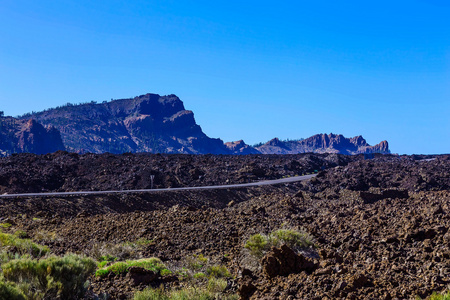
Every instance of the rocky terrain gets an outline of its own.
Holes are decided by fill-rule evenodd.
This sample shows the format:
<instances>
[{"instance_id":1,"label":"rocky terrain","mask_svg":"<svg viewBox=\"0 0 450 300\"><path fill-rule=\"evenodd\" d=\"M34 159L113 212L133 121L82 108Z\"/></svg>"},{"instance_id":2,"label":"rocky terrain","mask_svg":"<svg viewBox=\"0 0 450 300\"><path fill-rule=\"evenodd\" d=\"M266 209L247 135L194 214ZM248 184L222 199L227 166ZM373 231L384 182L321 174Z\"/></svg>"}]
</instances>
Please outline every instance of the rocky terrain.
<instances>
[{"instance_id":1,"label":"rocky terrain","mask_svg":"<svg viewBox=\"0 0 450 300\"><path fill-rule=\"evenodd\" d=\"M387 141L383 141L376 145L370 146L362 136L358 136L351 138L346 138L342 135L331 134L318 134L308 138L296 141L282 141L277 138L275 138L264 144L255 148L258 152L266 154L283 154L306 153L336 153L352 155L363 153L383 153L385 154L390 153L389 147Z\"/></svg>"},{"instance_id":2,"label":"rocky terrain","mask_svg":"<svg viewBox=\"0 0 450 300\"><path fill-rule=\"evenodd\" d=\"M159 257L172 270L180 270L187 260L201 254L212 262L226 266L233 273L223 294L237 294L243 299L407 299L426 298L434 291L443 292L450 283L450 156L402 156L378 155L372 160L334 155L309 154L294 156L198 156L198 160L218 174L210 183L223 184L226 163L234 170L240 170L252 165L263 169L266 177L294 175L289 168L299 164L295 172L307 172L316 163L329 164L311 181L271 186L214 191L176 192L152 194L53 198L34 198L0 199L1 222L12 224L2 231L9 232L22 231L33 240L46 245L56 254L74 252L96 257L105 251L121 259L128 257ZM105 187L112 187L128 176L125 170L136 164L136 173L143 167L138 163L147 160L161 165L168 164L166 170L175 169L187 162L198 168L193 156L78 155L61 152L44 156L22 155L2 159L2 169L10 167L9 175L15 173L13 166L20 161L31 170L23 176L25 182L32 182L32 174L45 164L52 166L73 156L73 165L61 163L61 170L74 168L76 164L96 164L104 173ZM125 299L146 286L180 288L186 284L182 276L170 276L138 281L134 270L127 275L117 275L101 278L92 276L89 295L109 294L112 299ZM271 248L260 258L253 257L244 246L251 236L258 233L267 234L281 228L300 230L312 236L314 247L299 251L287 246ZM95 178L75 171L66 175L64 182L71 182L70 176L77 176L87 184ZM185 175L178 175L180 186L195 183L187 169ZM83 186L62 184L53 190L63 190ZM138 247L130 248L125 246L140 241L149 241ZM239 181L238 176L225 176ZM23 186L17 185L14 190L22 190ZM103 186L90 185L91 189ZM50 174L47 170L38 174Z\"/></svg>"},{"instance_id":3,"label":"rocky terrain","mask_svg":"<svg viewBox=\"0 0 450 300\"><path fill-rule=\"evenodd\" d=\"M61 151L51 154L43 155L25 154L15 155L0 159L0 193L13 193L57 191L100 190L144 189L151 188L151 176L154 175L153 188L162 188L239 183L243 183L267 179L273 179L310 173L326 168L345 165L350 161L362 159L362 156L349 156L333 154L304 154L280 156L274 155L253 155L245 156L223 155L140 154L124 154L118 155L108 154L77 154Z\"/></svg>"},{"instance_id":4,"label":"rocky terrain","mask_svg":"<svg viewBox=\"0 0 450 300\"><path fill-rule=\"evenodd\" d=\"M15 153L29 152L39 154L49 153L65 149L59 132L53 127L49 126L45 127L33 120L20 120L10 117L0 117L0 158Z\"/></svg>"}]
</instances>

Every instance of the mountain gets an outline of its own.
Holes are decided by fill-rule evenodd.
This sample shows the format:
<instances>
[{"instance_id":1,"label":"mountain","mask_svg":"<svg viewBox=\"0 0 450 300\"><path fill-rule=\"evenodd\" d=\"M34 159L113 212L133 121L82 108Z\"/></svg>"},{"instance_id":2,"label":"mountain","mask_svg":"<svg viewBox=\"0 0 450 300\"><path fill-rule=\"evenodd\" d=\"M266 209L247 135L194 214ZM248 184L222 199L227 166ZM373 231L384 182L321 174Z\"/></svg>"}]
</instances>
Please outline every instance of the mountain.
<instances>
[{"instance_id":1,"label":"mountain","mask_svg":"<svg viewBox=\"0 0 450 300\"><path fill-rule=\"evenodd\" d=\"M69 151L83 153L89 152L94 153L154 152L167 153L181 153L196 154L205 153L218 154L231 153L221 140L210 138L204 134L200 126L196 124L193 112L185 109L181 100L175 95L162 96L155 94L146 94L134 98L117 100L97 104L93 102L77 105L68 105L25 116L30 117L43 124L53 126L60 131L65 146Z\"/></svg>"},{"instance_id":2,"label":"mountain","mask_svg":"<svg viewBox=\"0 0 450 300\"><path fill-rule=\"evenodd\" d=\"M275 138L264 144L255 148L255 149L264 154L292 154L312 152L317 153L332 153L347 154L351 155L365 153L390 153L389 147L387 141L383 141L376 145L370 146L362 136L358 136L351 138L347 138L339 134L340 135L329 133L331 134L318 134L303 140L295 141L282 141L277 138Z\"/></svg>"},{"instance_id":3,"label":"mountain","mask_svg":"<svg viewBox=\"0 0 450 300\"><path fill-rule=\"evenodd\" d=\"M33 119L21 120L11 117L0 117L0 156L6 156L15 153L29 152L39 154L44 154L65 149L59 131L53 127L49 126L44 127Z\"/></svg>"},{"instance_id":4,"label":"mountain","mask_svg":"<svg viewBox=\"0 0 450 300\"><path fill-rule=\"evenodd\" d=\"M69 104L59 107L24 115L16 119L9 117L4 119L9 125L0 129L2 137L0 148L2 155L18 152L46 153L62 149L72 152L83 153L118 153L133 152L204 154L292 154L309 152L350 154L369 153L390 153L387 140L371 147L362 136L350 138L334 134L319 134L303 140L291 141L282 141L276 138L256 147L251 147L241 140L224 144L222 140L208 137L196 123L193 112L185 109L183 102L175 95L162 96L150 93L133 98L107 101L101 103L91 102L75 105Z\"/></svg>"}]
</instances>

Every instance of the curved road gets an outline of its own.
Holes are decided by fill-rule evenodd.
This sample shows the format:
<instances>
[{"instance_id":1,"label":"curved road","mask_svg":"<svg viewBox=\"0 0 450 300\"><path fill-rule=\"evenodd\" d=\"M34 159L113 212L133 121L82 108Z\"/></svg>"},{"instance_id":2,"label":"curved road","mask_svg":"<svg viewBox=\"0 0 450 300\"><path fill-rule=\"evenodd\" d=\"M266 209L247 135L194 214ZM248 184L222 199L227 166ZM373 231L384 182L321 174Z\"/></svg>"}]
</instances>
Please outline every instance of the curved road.
<instances>
[{"instance_id":1,"label":"curved road","mask_svg":"<svg viewBox=\"0 0 450 300\"><path fill-rule=\"evenodd\" d=\"M140 193L157 192L180 191L197 190L222 189L248 187L270 185L286 183L296 182L310 179L316 176L316 173L311 175L297 176L274 180L269 180L250 183L241 184L221 185L210 186L190 187L170 188L148 189L135 190L103 191L86 191L64 192L33 193L11 194L6 194L0 195L0 198L28 197L35 197L58 196L90 195L108 194L127 193Z\"/></svg>"}]
</instances>

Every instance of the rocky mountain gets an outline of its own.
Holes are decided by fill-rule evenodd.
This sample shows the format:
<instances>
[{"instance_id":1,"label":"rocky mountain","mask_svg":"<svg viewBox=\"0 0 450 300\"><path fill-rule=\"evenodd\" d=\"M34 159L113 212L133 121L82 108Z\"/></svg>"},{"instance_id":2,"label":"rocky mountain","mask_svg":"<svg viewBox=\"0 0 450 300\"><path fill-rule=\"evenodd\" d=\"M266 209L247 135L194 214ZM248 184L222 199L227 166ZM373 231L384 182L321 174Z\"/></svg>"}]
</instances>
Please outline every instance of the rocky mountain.
<instances>
[{"instance_id":1,"label":"rocky mountain","mask_svg":"<svg viewBox=\"0 0 450 300\"><path fill-rule=\"evenodd\" d=\"M277 138L275 138L264 144L255 148L255 149L264 154L292 154L312 152L315 153L337 153L354 155L352 154L371 153L390 153L389 147L387 141L383 141L376 145L370 146L362 136L358 136L351 138L347 138L342 135L329 133L331 134L318 134L303 140L295 141L282 141Z\"/></svg>"},{"instance_id":2,"label":"rocky mountain","mask_svg":"<svg viewBox=\"0 0 450 300\"><path fill-rule=\"evenodd\" d=\"M115 100L98 104L94 102L77 105L68 105L33 114L25 117L30 117L45 125L52 125L60 131L65 146L69 151L81 153L101 153L108 152L112 153L139 152L179 153L198 154L203 153L220 154L231 153L220 139L210 138L204 134L200 126L196 124L193 112L185 109L181 100L175 95L162 96L155 94L146 94L134 98L128 99Z\"/></svg>"},{"instance_id":3,"label":"rocky mountain","mask_svg":"<svg viewBox=\"0 0 450 300\"><path fill-rule=\"evenodd\" d=\"M118 153L133 152L205 154L292 154L312 152L317 153L358 154L363 153L390 153L387 140L371 147L362 136L347 138L341 135L331 134L319 134L303 140L289 141L282 141L276 138L266 143L256 147L251 147L241 140L224 144L222 140L208 137L196 123L193 112L185 109L182 101L175 95L162 96L155 94L146 94L134 98L106 101L101 103L91 102L76 105L70 104L40 112L25 115L16 120L15 131L24 133L16 136L17 142L9 142L10 138L1 141L9 145L3 150L4 154L27 151L35 153L45 153L60 149L78 153ZM63 144L48 142L60 135ZM36 132L28 132L23 125L18 124L26 124ZM1 134L11 135L9 129ZM51 136L46 140L47 133ZM16 149L11 145L17 145Z\"/></svg>"},{"instance_id":4,"label":"rocky mountain","mask_svg":"<svg viewBox=\"0 0 450 300\"><path fill-rule=\"evenodd\" d=\"M0 117L0 156L6 156L15 153L29 152L39 154L43 154L65 149L59 131L51 126L43 126L34 120L30 119L26 120L27 119L22 120L11 117Z\"/></svg>"}]
</instances>

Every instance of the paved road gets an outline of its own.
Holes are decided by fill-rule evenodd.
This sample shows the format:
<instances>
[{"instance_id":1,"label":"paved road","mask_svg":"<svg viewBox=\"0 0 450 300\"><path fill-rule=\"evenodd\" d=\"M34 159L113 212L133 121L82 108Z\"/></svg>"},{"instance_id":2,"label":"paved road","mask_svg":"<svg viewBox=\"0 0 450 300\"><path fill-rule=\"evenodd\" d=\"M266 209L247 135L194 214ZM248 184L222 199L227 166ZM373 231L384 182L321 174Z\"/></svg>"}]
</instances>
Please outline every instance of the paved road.
<instances>
[{"instance_id":1,"label":"paved road","mask_svg":"<svg viewBox=\"0 0 450 300\"><path fill-rule=\"evenodd\" d=\"M316 174L311 175L298 176L274 180L269 180L250 183L241 184L221 185L209 186L191 187L171 188L149 189L134 190L102 191L85 191L63 192L35 193L10 194L6 194L0 195L0 198L28 197L36 197L59 196L89 195L109 194L128 193L140 193L157 192L180 191L198 190L221 189L237 188L259 186L279 184L295 182L306 180L316 176Z\"/></svg>"}]
</instances>

